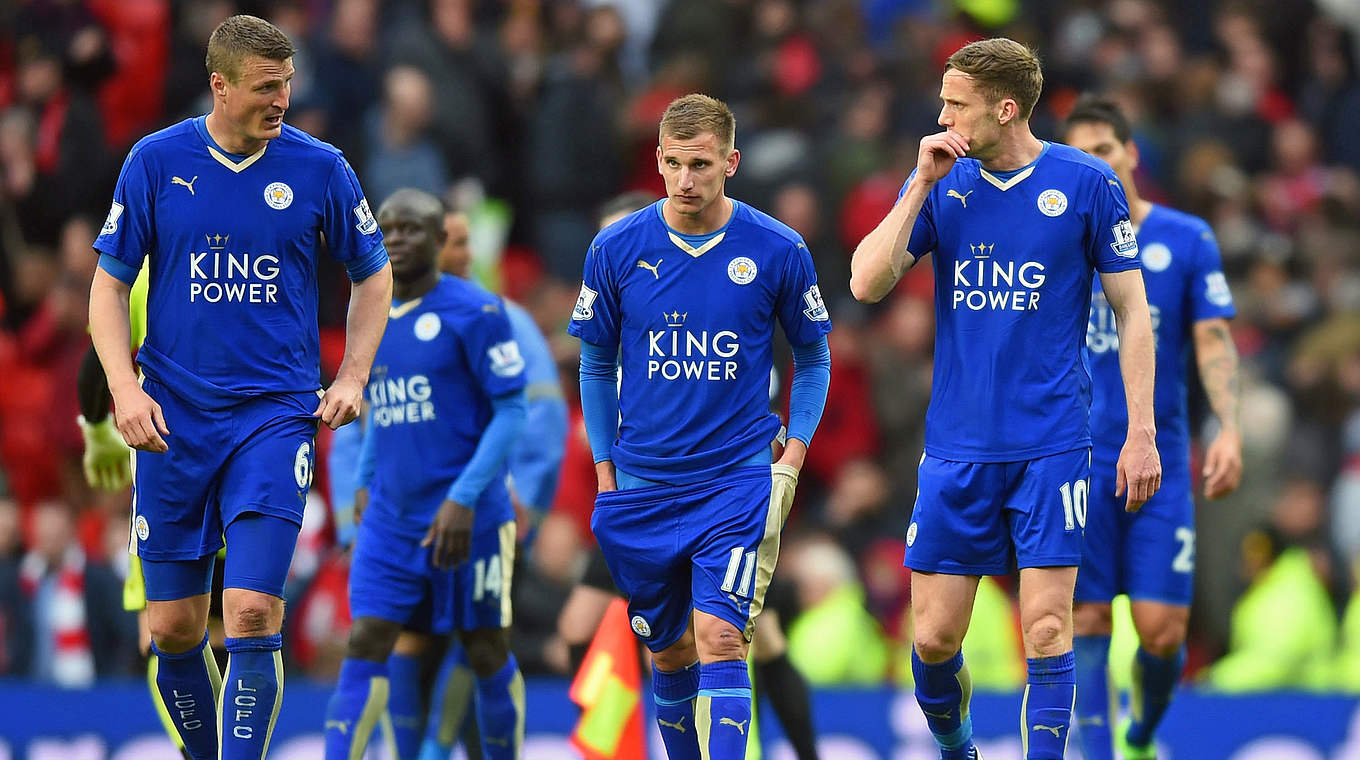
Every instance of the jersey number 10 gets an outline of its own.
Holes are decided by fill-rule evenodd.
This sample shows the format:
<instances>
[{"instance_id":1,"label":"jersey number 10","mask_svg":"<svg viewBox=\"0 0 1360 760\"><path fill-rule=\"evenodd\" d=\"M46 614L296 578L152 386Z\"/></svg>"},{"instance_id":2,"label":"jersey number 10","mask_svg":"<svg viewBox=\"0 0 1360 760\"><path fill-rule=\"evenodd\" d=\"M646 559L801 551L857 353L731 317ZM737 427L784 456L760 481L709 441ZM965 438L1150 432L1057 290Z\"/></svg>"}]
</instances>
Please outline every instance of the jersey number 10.
<instances>
[{"instance_id":1,"label":"jersey number 10","mask_svg":"<svg viewBox=\"0 0 1360 760\"><path fill-rule=\"evenodd\" d=\"M1065 525L1065 530L1070 531L1079 526L1084 529L1086 521L1089 486L1087 480L1079 480L1071 482L1064 483L1059 487L1063 502Z\"/></svg>"}]
</instances>

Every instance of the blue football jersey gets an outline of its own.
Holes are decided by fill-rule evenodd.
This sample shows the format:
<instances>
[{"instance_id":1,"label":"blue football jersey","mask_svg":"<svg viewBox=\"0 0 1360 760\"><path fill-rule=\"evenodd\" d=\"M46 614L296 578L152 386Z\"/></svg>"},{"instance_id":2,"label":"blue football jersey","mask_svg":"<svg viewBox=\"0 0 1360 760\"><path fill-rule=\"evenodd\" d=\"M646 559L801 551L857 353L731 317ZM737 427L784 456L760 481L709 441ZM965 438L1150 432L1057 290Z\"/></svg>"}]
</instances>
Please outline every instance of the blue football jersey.
<instances>
[{"instance_id":1,"label":"blue football jersey","mask_svg":"<svg viewBox=\"0 0 1360 760\"><path fill-rule=\"evenodd\" d=\"M317 254L323 239L332 259L365 269L350 274L362 280L386 262L379 230L352 169L337 149L285 124L281 135L250 156L229 155L214 143L205 126L205 117L195 117L150 135L133 146L120 172L111 210L93 246L133 275L145 264L150 268L147 338L137 358L145 373L174 391L207 406L236 401L247 394L314 391L321 386L317 314Z\"/></svg>"},{"instance_id":2,"label":"blue football jersey","mask_svg":"<svg viewBox=\"0 0 1360 760\"><path fill-rule=\"evenodd\" d=\"M370 406L367 435L374 436L374 470L370 483L370 512L389 529L423 536L449 489L471 458L494 412L490 400L525 388L524 363L500 298L472 283L444 274L435 288L421 298L393 304L386 331L377 353L365 395ZM475 507L477 527L491 526L515 519L502 473L486 487Z\"/></svg>"},{"instance_id":3,"label":"blue football jersey","mask_svg":"<svg viewBox=\"0 0 1360 760\"><path fill-rule=\"evenodd\" d=\"M1193 351L1193 324L1199 320L1235 317L1234 303L1222 270L1217 242L1209 225L1197 217L1162 206L1155 206L1136 231L1142 268L1156 341L1155 395L1154 406L1158 448L1164 458L1188 459L1190 438L1186 378ZM1092 433L1096 459L1115 461L1127 434L1127 409L1118 354L1118 335L1114 315L1097 278L1094 283L1086 339L1094 385L1092 404Z\"/></svg>"},{"instance_id":4,"label":"blue football jersey","mask_svg":"<svg viewBox=\"0 0 1360 760\"><path fill-rule=\"evenodd\" d=\"M528 406L526 429L534 432L522 436L510 456L509 468L518 495L525 504L535 509L545 509L551 505L558 483L561 463L564 457L570 416L563 393L556 363L553 358L550 346L532 316L520 305L508 300L504 302L513 333L525 363L526 395Z\"/></svg>"},{"instance_id":5,"label":"blue football jersey","mask_svg":"<svg viewBox=\"0 0 1360 760\"><path fill-rule=\"evenodd\" d=\"M769 408L768 393L775 322L781 325L791 345L814 343L832 329L810 254L801 236L779 221L737 200L727 226L697 247L669 228L662 215L663 199L600 231L587 254L582 290L568 331L586 342L619 349L621 357L620 428L610 458L620 470L644 479L677 485L705 480L769 446L781 423Z\"/></svg>"},{"instance_id":6,"label":"blue football jersey","mask_svg":"<svg viewBox=\"0 0 1360 760\"><path fill-rule=\"evenodd\" d=\"M1123 188L1107 164L1067 145L1045 143L1041 155L1028 167L998 177L973 159L960 159L930 191L911 234L908 250L918 258L934 251L936 331L932 394L926 421L925 452L940 459L983 463L1027 460L1089 446L1090 377L1084 360L1085 316L1089 310L1093 271L1116 272L1137 268L1137 248Z\"/></svg>"},{"instance_id":7,"label":"blue football jersey","mask_svg":"<svg viewBox=\"0 0 1360 760\"><path fill-rule=\"evenodd\" d=\"M535 387L542 389L543 394L561 397L562 393L559 375L549 344L532 315L517 303L507 300L503 302L516 340L525 363L525 374L527 387L531 396Z\"/></svg>"}]
</instances>

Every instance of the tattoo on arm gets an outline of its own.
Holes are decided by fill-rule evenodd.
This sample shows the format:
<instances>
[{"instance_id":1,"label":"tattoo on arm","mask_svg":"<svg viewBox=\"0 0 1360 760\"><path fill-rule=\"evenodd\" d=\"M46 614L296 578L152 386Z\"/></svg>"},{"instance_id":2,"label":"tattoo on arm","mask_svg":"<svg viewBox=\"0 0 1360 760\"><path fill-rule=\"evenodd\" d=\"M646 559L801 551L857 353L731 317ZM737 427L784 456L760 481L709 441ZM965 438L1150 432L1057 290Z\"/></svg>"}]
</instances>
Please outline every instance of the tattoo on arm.
<instances>
[{"instance_id":1,"label":"tattoo on arm","mask_svg":"<svg viewBox=\"0 0 1360 760\"><path fill-rule=\"evenodd\" d=\"M1237 424L1242 388L1238 353L1226 325L1217 323L1205 326L1197 345L1197 357L1202 383L1211 406L1225 426Z\"/></svg>"}]
</instances>

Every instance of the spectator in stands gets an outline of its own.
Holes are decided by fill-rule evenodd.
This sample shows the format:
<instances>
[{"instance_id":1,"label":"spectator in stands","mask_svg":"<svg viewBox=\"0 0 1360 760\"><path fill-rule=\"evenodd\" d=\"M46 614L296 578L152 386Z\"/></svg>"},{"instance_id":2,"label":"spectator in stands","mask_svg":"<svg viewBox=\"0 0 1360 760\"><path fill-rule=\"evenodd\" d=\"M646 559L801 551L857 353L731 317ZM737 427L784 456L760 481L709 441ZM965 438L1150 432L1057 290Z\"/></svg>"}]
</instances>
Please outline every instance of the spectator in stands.
<instances>
[{"instance_id":1,"label":"spectator in stands","mask_svg":"<svg viewBox=\"0 0 1360 760\"><path fill-rule=\"evenodd\" d=\"M19 586L30 609L33 650L29 673L36 680L68 687L89 686L97 676L132 675L137 651L137 626L135 618L121 608L122 581L105 562L89 557L77 541L73 509L62 502L48 501L36 505L33 518L33 546L19 564Z\"/></svg>"},{"instance_id":2,"label":"spectator in stands","mask_svg":"<svg viewBox=\"0 0 1360 760\"><path fill-rule=\"evenodd\" d=\"M1244 692L1277 689L1325 689L1331 680L1327 671L1337 639L1336 615L1325 586L1305 548L1288 545L1280 531L1270 525L1249 532L1242 542L1242 571L1251 584L1233 609L1230 651L1208 670L1204 683L1211 689L1232 692Z\"/></svg>"},{"instance_id":3,"label":"spectator in stands","mask_svg":"<svg viewBox=\"0 0 1360 760\"><path fill-rule=\"evenodd\" d=\"M436 196L442 195L449 184L443 156L438 146L427 134L435 98L431 80L420 70L411 66L395 66L384 77L383 106L371 113L368 119L364 181L366 191L375 198L386 198L400 188L409 187L425 191Z\"/></svg>"},{"instance_id":4,"label":"spectator in stands","mask_svg":"<svg viewBox=\"0 0 1360 760\"><path fill-rule=\"evenodd\" d=\"M24 675L32 664L32 626L30 621L28 600L20 590L19 569L22 553L19 509L15 502L7 498L0 498L0 676Z\"/></svg>"},{"instance_id":5,"label":"spectator in stands","mask_svg":"<svg viewBox=\"0 0 1360 760\"><path fill-rule=\"evenodd\" d=\"M442 156L441 168L451 177L476 176L496 194L504 193L508 170L506 149L513 144L518 115L510 107L508 88L510 74L503 49L494 36L479 28L475 14L477 4L468 0L431 0L428 4L428 16L400 33L401 44L394 47L391 58L395 64L414 66L438 85L439 95L431 104L431 134Z\"/></svg>"},{"instance_id":6,"label":"spectator in stands","mask_svg":"<svg viewBox=\"0 0 1360 760\"><path fill-rule=\"evenodd\" d=\"M863 589L850 556L828 536L815 535L792 542L782 553L791 579L797 588L798 603L802 611L789 625L788 635L789 659L811 684L820 686L844 684L876 684L883 681L888 672L889 658L888 647L877 621L865 610Z\"/></svg>"}]
</instances>

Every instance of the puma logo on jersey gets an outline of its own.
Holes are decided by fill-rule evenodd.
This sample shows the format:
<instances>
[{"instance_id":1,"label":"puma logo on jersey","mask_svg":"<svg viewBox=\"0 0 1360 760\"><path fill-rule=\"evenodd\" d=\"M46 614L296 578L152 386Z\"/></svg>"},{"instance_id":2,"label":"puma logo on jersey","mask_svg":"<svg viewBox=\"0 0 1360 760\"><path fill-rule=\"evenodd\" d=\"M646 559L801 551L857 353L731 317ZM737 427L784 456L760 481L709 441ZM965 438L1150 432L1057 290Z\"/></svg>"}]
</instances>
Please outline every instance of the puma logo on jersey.
<instances>
[{"instance_id":1,"label":"puma logo on jersey","mask_svg":"<svg viewBox=\"0 0 1360 760\"><path fill-rule=\"evenodd\" d=\"M730 725L736 728L744 737L745 727L749 721L743 721L739 722L730 718L724 717L719 721L719 725Z\"/></svg>"},{"instance_id":2,"label":"puma logo on jersey","mask_svg":"<svg viewBox=\"0 0 1360 760\"><path fill-rule=\"evenodd\" d=\"M1055 738L1060 738L1060 734L1062 727L1049 726L1040 724L1033 724L1031 731L1038 731L1042 730L1051 732Z\"/></svg>"},{"instance_id":3,"label":"puma logo on jersey","mask_svg":"<svg viewBox=\"0 0 1360 760\"><path fill-rule=\"evenodd\" d=\"M922 712L927 716L941 720L950 720L951 718L952 710L947 710L942 713L933 713L922 708Z\"/></svg>"},{"instance_id":4,"label":"puma logo on jersey","mask_svg":"<svg viewBox=\"0 0 1360 760\"><path fill-rule=\"evenodd\" d=\"M658 259L657 263L654 265L648 263L644 260L639 259L637 262L637 267L646 269L652 273L657 280L659 280L659 273L658 268L664 259Z\"/></svg>"},{"instance_id":5,"label":"puma logo on jersey","mask_svg":"<svg viewBox=\"0 0 1360 760\"><path fill-rule=\"evenodd\" d=\"M510 739L508 738L489 736L484 736L485 741L490 744L504 747L508 747L510 744Z\"/></svg>"},{"instance_id":6,"label":"puma logo on jersey","mask_svg":"<svg viewBox=\"0 0 1360 760\"><path fill-rule=\"evenodd\" d=\"M335 728L343 735L347 735L349 730L350 721L332 720L326 720L323 727L323 731Z\"/></svg>"},{"instance_id":7,"label":"puma logo on jersey","mask_svg":"<svg viewBox=\"0 0 1360 760\"><path fill-rule=\"evenodd\" d=\"M193 185L198 178L196 174L191 180L186 181L180 177L176 176L173 176L171 181L173 185L180 185L186 187L192 195L196 195Z\"/></svg>"},{"instance_id":8,"label":"puma logo on jersey","mask_svg":"<svg viewBox=\"0 0 1360 760\"><path fill-rule=\"evenodd\" d=\"M966 200L967 196L972 194L972 189L966 193L961 195L955 189L948 189L946 196L956 198L960 201L964 208L966 208Z\"/></svg>"},{"instance_id":9,"label":"puma logo on jersey","mask_svg":"<svg viewBox=\"0 0 1360 760\"><path fill-rule=\"evenodd\" d=\"M686 730L684 723L684 717L682 716L679 720L673 723L658 717L658 723L663 727L669 727L683 734Z\"/></svg>"}]
</instances>

